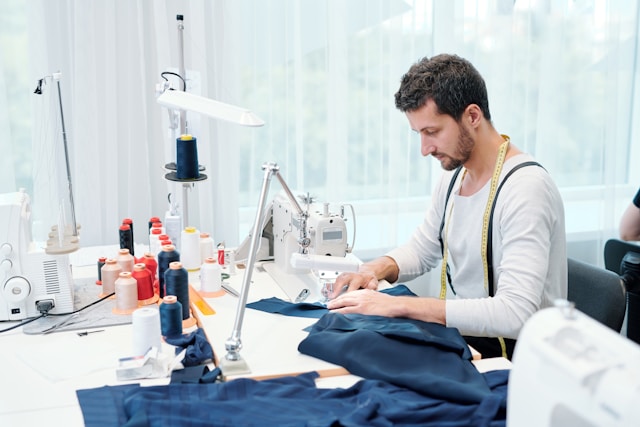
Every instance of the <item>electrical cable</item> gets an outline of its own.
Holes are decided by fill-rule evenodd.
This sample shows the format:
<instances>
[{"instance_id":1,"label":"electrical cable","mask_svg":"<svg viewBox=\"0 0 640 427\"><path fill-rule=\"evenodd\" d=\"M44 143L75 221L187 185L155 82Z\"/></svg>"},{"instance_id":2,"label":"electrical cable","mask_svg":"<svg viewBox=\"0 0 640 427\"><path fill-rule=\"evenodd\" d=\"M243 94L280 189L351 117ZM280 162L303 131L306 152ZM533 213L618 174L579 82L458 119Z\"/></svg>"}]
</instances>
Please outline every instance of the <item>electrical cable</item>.
<instances>
[{"instance_id":1,"label":"electrical cable","mask_svg":"<svg viewBox=\"0 0 640 427\"><path fill-rule=\"evenodd\" d=\"M6 332L17 328L25 325L39 319L46 316L44 315L46 314L41 314L40 316L34 317L30 319L28 319L12 326L6 329L0 330L0 333Z\"/></svg>"},{"instance_id":2,"label":"electrical cable","mask_svg":"<svg viewBox=\"0 0 640 427\"><path fill-rule=\"evenodd\" d=\"M97 300L79 309L75 310L71 312L63 313L47 313L43 315L45 316L63 316L75 314L80 312L107 299L116 294L115 293L115 292L108 294Z\"/></svg>"},{"instance_id":3,"label":"electrical cable","mask_svg":"<svg viewBox=\"0 0 640 427\"><path fill-rule=\"evenodd\" d=\"M71 312L63 313L43 313L39 316L28 319L12 326L6 329L0 330L0 333L6 332L25 325L41 318L49 316L65 316L75 314L82 311L107 299L116 294L113 292L79 309L75 310Z\"/></svg>"},{"instance_id":4,"label":"electrical cable","mask_svg":"<svg viewBox=\"0 0 640 427\"><path fill-rule=\"evenodd\" d=\"M165 76L165 74L172 75L177 77L182 81L183 87L183 91L186 92L186 82L185 80L180 74L166 71L161 73L161 77L166 81L168 82L169 81Z\"/></svg>"}]
</instances>

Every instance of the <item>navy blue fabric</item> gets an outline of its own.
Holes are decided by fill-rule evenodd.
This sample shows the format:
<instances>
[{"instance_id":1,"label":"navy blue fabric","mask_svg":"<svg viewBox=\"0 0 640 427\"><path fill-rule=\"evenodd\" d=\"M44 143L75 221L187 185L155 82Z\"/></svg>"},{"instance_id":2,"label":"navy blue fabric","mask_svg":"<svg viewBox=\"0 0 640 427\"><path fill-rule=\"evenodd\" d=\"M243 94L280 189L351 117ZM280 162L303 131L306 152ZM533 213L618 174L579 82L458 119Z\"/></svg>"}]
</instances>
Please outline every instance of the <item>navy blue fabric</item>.
<instances>
[{"instance_id":1,"label":"navy blue fabric","mask_svg":"<svg viewBox=\"0 0 640 427\"><path fill-rule=\"evenodd\" d=\"M288 316L312 318L320 318L329 311L324 304L319 302L311 303L293 303L274 297L260 300L246 305L246 307L271 313L275 313ZM394 296L417 296L409 288L401 284L396 286L379 291Z\"/></svg>"},{"instance_id":2,"label":"navy blue fabric","mask_svg":"<svg viewBox=\"0 0 640 427\"><path fill-rule=\"evenodd\" d=\"M176 354L186 348L186 352L182 364L186 367L197 366L214 359L214 355L212 347L205 336L203 328L199 328L188 334L184 334L176 336L165 337L165 341L169 344L176 346Z\"/></svg>"},{"instance_id":3,"label":"navy blue fabric","mask_svg":"<svg viewBox=\"0 0 640 427\"><path fill-rule=\"evenodd\" d=\"M310 333L297 347L300 352L344 367L351 373L365 378L382 380L437 398L465 403L480 402L489 394L489 388L482 376L471 362L472 355L464 339L456 329L437 324L408 319L355 314L328 313L312 326Z\"/></svg>"},{"instance_id":4,"label":"navy blue fabric","mask_svg":"<svg viewBox=\"0 0 640 427\"><path fill-rule=\"evenodd\" d=\"M506 425L508 371L493 371L483 375L492 388L486 399L478 403L463 404L430 397L382 381L362 380L349 388L319 389L315 387L316 372L293 377L286 377L261 381L238 379L226 383L204 384L172 384L165 386L141 387L137 385L110 386L77 391L86 427L113 427L206 426L401 426L501 427Z\"/></svg>"}]
</instances>

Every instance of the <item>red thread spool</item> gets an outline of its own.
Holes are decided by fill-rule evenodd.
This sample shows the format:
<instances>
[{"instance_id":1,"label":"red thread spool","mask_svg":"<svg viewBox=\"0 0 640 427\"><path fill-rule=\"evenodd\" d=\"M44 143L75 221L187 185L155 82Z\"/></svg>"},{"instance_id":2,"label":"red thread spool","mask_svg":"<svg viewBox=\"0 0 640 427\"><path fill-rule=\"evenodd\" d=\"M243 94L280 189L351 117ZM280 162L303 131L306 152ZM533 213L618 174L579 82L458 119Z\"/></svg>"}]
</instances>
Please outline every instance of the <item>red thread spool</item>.
<instances>
[{"instance_id":1,"label":"red thread spool","mask_svg":"<svg viewBox=\"0 0 640 427\"><path fill-rule=\"evenodd\" d=\"M138 297L138 301L140 305L148 305L157 302L158 298L153 289L153 281L151 272L144 263L139 263L134 265L132 276L137 281Z\"/></svg>"},{"instance_id":2,"label":"red thread spool","mask_svg":"<svg viewBox=\"0 0 640 427\"><path fill-rule=\"evenodd\" d=\"M152 275L152 280L155 281L157 273L158 265L154 255L152 253L148 252L144 254L144 255L139 262L145 264L146 267L151 271Z\"/></svg>"}]
</instances>

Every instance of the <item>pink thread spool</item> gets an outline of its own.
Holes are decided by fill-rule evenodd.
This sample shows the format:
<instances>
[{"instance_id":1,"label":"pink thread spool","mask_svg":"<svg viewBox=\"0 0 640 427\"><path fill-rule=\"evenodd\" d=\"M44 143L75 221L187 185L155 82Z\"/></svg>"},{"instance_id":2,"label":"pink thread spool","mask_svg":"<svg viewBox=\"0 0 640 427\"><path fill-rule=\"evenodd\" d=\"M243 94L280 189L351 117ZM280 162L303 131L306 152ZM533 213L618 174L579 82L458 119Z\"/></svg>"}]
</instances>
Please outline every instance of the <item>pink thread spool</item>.
<instances>
[{"instance_id":1,"label":"pink thread spool","mask_svg":"<svg viewBox=\"0 0 640 427\"><path fill-rule=\"evenodd\" d=\"M105 261L105 263L101 269L102 287L102 292L100 295L101 297L106 296L115 292L115 282L118 278L120 273L122 272L122 268L116 259L110 258Z\"/></svg>"},{"instance_id":2,"label":"pink thread spool","mask_svg":"<svg viewBox=\"0 0 640 427\"><path fill-rule=\"evenodd\" d=\"M137 281L137 294L138 304L142 306L156 303L158 300L158 296L154 294L152 274L144 263L138 263L134 265L132 276Z\"/></svg>"},{"instance_id":3,"label":"pink thread spool","mask_svg":"<svg viewBox=\"0 0 640 427\"><path fill-rule=\"evenodd\" d=\"M138 308L137 281L132 276L131 272L121 272L118 278L115 282L115 286L116 302L115 306L112 310L114 314L130 314Z\"/></svg>"},{"instance_id":4,"label":"pink thread spool","mask_svg":"<svg viewBox=\"0 0 640 427\"><path fill-rule=\"evenodd\" d=\"M128 272L132 272L135 263L135 259L134 257L127 248L123 248L119 250L117 260L121 267L123 271Z\"/></svg>"}]
</instances>

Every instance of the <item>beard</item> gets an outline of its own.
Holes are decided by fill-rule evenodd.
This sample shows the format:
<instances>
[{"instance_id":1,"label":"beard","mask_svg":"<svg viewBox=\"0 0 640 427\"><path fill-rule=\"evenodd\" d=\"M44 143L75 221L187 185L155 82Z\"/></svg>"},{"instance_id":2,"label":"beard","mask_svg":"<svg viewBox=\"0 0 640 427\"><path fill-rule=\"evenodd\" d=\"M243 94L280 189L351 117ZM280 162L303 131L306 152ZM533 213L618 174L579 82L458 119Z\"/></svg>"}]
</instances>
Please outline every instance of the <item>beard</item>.
<instances>
[{"instance_id":1,"label":"beard","mask_svg":"<svg viewBox=\"0 0 640 427\"><path fill-rule=\"evenodd\" d=\"M458 168L468 161L475 146L475 142L467 130L463 126L459 125L459 138L454 156L443 155L441 162L441 165L444 170L450 171Z\"/></svg>"}]
</instances>

